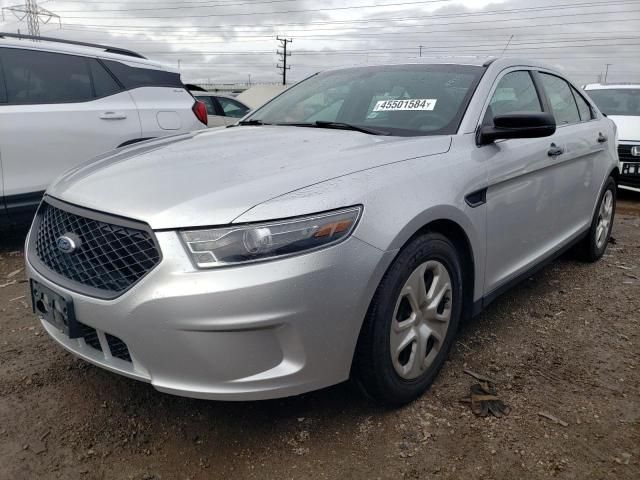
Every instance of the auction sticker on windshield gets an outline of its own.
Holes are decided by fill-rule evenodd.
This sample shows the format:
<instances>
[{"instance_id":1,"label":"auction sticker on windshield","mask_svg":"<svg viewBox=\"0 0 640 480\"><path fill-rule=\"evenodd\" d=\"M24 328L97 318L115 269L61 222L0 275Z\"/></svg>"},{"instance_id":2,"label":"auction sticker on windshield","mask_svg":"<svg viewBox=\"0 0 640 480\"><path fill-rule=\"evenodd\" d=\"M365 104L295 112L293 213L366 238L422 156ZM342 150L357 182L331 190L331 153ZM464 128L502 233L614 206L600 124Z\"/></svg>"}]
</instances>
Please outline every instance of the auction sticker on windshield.
<instances>
[{"instance_id":1,"label":"auction sticker on windshield","mask_svg":"<svg viewBox=\"0 0 640 480\"><path fill-rule=\"evenodd\" d=\"M404 100L381 100L376 103L373 109L374 112L385 111L395 111L418 110L425 110L430 111L434 110L437 100L438 99L406 99Z\"/></svg>"}]
</instances>

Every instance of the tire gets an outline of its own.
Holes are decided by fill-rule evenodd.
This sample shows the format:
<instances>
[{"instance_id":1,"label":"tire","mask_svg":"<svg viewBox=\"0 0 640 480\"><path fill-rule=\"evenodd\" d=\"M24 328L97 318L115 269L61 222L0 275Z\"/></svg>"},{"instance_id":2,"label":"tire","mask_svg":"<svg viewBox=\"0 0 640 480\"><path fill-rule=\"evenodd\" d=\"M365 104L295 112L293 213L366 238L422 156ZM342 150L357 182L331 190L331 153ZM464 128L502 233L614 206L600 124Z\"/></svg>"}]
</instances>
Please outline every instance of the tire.
<instances>
[{"instance_id":1,"label":"tire","mask_svg":"<svg viewBox=\"0 0 640 480\"><path fill-rule=\"evenodd\" d=\"M578 246L578 254L579 258L586 262L594 262L598 260L602 257L606 250L612 230L615 213L617 190L615 180L611 177L609 177L601 194L587 235ZM607 205L610 201L610 212L607 214ZM605 223L604 227L602 224L603 220ZM607 222L607 215L609 217ZM604 228L604 231L600 228Z\"/></svg>"},{"instance_id":2,"label":"tire","mask_svg":"<svg viewBox=\"0 0 640 480\"><path fill-rule=\"evenodd\" d=\"M368 396L379 402L394 406L406 404L423 394L435 379L448 355L457 331L462 312L462 269L458 253L450 240L439 233L427 233L414 239L404 247L385 274L372 300L360 334L354 360L354 378Z\"/></svg>"}]
</instances>

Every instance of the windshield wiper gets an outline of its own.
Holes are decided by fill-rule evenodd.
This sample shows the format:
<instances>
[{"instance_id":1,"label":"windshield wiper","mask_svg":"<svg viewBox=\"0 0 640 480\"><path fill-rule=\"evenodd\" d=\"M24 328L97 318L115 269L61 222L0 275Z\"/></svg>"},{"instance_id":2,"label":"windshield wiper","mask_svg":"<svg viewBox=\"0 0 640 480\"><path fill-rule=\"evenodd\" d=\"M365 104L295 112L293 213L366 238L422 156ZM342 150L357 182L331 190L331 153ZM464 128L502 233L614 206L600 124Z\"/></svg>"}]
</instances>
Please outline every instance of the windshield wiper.
<instances>
[{"instance_id":1,"label":"windshield wiper","mask_svg":"<svg viewBox=\"0 0 640 480\"><path fill-rule=\"evenodd\" d=\"M327 121L316 121L312 123L308 122L304 123L305 122L296 123L298 122L279 123L273 124L279 126L311 127L319 128L338 129L351 130L374 135L390 135L390 132L372 128L355 125L341 122Z\"/></svg>"},{"instance_id":2,"label":"windshield wiper","mask_svg":"<svg viewBox=\"0 0 640 480\"><path fill-rule=\"evenodd\" d=\"M321 128L330 128L350 130L357 131L368 134L377 135L390 135L390 132L373 128L366 127L342 122L324 121L315 121L315 126Z\"/></svg>"},{"instance_id":3,"label":"windshield wiper","mask_svg":"<svg viewBox=\"0 0 640 480\"><path fill-rule=\"evenodd\" d=\"M351 130L373 135L390 135L390 132L373 128L365 127L342 122L324 121L318 121L311 123L298 123L294 122L270 124L258 119L250 119L238 122L237 124L227 126L229 127L249 125L253 126L271 125L282 126L311 127L319 128L338 129Z\"/></svg>"}]
</instances>

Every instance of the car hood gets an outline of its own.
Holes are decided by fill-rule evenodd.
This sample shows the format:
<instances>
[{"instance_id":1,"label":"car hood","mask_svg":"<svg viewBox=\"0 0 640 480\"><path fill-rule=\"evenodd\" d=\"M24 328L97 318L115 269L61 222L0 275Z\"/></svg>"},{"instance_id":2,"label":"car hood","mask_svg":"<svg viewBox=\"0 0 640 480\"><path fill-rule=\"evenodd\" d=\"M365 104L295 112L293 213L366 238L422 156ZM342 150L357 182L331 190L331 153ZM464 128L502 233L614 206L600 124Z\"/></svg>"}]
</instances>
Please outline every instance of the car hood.
<instances>
[{"instance_id":1,"label":"car hood","mask_svg":"<svg viewBox=\"0 0 640 480\"><path fill-rule=\"evenodd\" d=\"M631 116L611 115L607 117L612 120L616 124L618 131L618 138L622 141L640 141L640 116Z\"/></svg>"},{"instance_id":2,"label":"car hood","mask_svg":"<svg viewBox=\"0 0 640 480\"><path fill-rule=\"evenodd\" d=\"M96 159L65 174L48 189L48 194L64 201L96 210L145 221L154 229L165 229L228 224L248 209L273 198L310 185L359 171L407 159L444 153L450 148L451 136L419 137L390 137L369 135L353 131L283 126L245 126L197 132L143 144ZM282 217L296 214L284 211Z\"/></svg>"}]
</instances>

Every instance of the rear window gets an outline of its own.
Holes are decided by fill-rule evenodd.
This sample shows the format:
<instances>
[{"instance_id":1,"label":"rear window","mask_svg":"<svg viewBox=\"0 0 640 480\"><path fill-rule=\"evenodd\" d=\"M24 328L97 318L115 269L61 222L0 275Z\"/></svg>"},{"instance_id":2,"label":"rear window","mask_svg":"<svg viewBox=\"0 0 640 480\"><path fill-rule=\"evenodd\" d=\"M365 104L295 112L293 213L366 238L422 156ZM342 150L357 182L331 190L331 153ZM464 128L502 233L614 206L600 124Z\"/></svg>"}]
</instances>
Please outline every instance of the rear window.
<instances>
[{"instance_id":1,"label":"rear window","mask_svg":"<svg viewBox=\"0 0 640 480\"><path fill-rule=\"evenodd\" d=\"M114 61L104 60L104 63L111 72L113 73L126 89L131 89L141 87L153 86L162 87L174 87L185 88L178 73L164 71L145 68L141 68L130 66L120 62Z\"/></svg>"},{"instance_id":2,"label":"rear window","mask_svg":"<svg viewBox=\"0 0 640 480\"><path fill-rule=\"evenodd\" d=\"M606 89L588 90L589 95L603 113L610 115L633 116L640 116L640 88L629 88L627 89Z\"/></svg>"},{"instance_id":3,"label":"rear window","mask_svg":"<svg viewBox=\"0 0 640 480\"><path fill-rule=\"evenodd\" d=\"M85 57L22 49L5 48L0 50L0 57L2 61L6 86L6 95L8 104L43 104L81 102L90 100L94 98L88 62Z\"/></svg>"}]
</instances>

